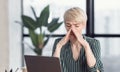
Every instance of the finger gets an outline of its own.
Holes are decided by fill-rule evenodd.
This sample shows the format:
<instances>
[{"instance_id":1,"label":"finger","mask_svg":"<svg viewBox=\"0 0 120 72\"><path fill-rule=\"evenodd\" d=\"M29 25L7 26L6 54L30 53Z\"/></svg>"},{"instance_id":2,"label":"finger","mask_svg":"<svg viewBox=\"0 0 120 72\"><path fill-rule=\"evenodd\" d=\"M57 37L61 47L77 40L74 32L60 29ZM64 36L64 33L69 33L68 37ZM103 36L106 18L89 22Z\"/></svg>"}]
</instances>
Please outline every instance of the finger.
<instances>
[{"instance_id":1,"label":"finger","mask_svg":"<svg viewBox=\"0 0 120 72\"><path fill-rule=\"evenodd\" d=\"M76 29L72 28L72 31L75 35L77 31L76 30Z\"/></svg>"},{"instance_id":2,"label":"finger","mask_svg":"<svg viewBox=\"0 0 120 72\"><path fill-rule=\"evenodd\" d=\"M72 31L75 36L78 37L78 33L79 34L77 30L73 28Z\"/></svg>"},{"instance_id":3,"label":"finger","mask_svg":"<svg viewBox=\"0 0 120 72\"><path fill-rule=\"evenodd\" d=\"M68 42L69 38L67 38L66 36L62 38L59 42L60 45L64 45Z\"/></svg>"},{"instance_id":4,"label":"finger","mask_svg":"<svg viewBox=\"0 0 120 72\"><path fill-rule=\"evenodd\" d=\"M72 29L71 29L66 33L69 34L70 34L70 33Z\"/></svg>"},{"instance_id":5,"label":"finger","mask_svg":"<svg viewBox=\"0 0 120 72\"><path fill-rule=\"evenodd\" d=\"M79 40L79 42L82 46L87 47L85 46L89 45L87 41L86 40L81 38L81 40Z\"/></svg>"},{"instance_id":6,"label":"finger","mask_svg":"<svg viewBox=\"0 0 120 72\"><path fill-rule=\"evenodd\" d=\"M76 32L74 28L72 28L72 31L75 35Z\"/></svg>"},{"instance_id":7,"label":"finger","mask_svg":"<svg viewBox=\"0 0 120 72\"><path fill-rule=\"evenodd\" d=\"M70 36L71 28L64 37L60 40L59 44L63 45L67 43L69 39L69 34Z\"/></svg>"},{"instance_id":8,"label":"finger","mask_svg":"<svg viewBox=\"0 0 120 72\"><path fill-rule=\"evenodd\" d=\"M71 32L71 28L67 33L65 37L69 37Z\"/></svg>"}]
</instances>

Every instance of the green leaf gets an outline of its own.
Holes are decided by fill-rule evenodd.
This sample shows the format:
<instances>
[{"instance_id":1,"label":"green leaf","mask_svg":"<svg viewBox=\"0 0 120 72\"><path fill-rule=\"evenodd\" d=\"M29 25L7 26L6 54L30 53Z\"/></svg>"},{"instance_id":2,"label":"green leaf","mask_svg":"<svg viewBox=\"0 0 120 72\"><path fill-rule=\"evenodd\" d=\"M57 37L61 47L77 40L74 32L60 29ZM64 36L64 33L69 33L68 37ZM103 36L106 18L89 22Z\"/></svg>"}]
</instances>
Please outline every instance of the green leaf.
<instances>
[{"instance_id":1,"label":"green leaf","mask_svg":"<svg viewBox=\"0 0 120 72\"><path fill-rule=\"evenodd\" d=\"M58 22L59 18L53 18L50 24L53 24Z\"/></svg>"},{"instance_id":2,"label":"green leaf","mask_svg":"<svg viewBox=\"0 0 120 72\"><path fill-rule=\"evenodd\" d=\"M49 5L45 7L42 11L40 15L37 20L37 21L39 25L39 27L43 26L47 26L48 24L49 12Z\"/></svg>"},{"instance_id":3,"label":"green leaf","mask_svg":"<svg viewBox=\"0 0 120 72\"><path fill-rule=\"evenodd\" d=\"M35 18L36 18L37 21L37 16L33 7L31 7L33 13Z\"/></svg>"},{"instance_id":4,"label":"green leaf","mask_svg":"<svg viewBox=\"0 0 120 72\"><path fill-rule=\"evenodd\" d=\"M59 18L54 18L48 26L48 30L51 32L53 32L60 27L63 22L58 23Z\"/></svg>"},{"instance_id":5,"label":"green leaf","mask_svg":"<svg viewBox=\"0 0 120 72\"><path fill-rule=\"evenodd\" d=\"M34 30L29 29L29 34L33 44L35 47L38 47L38 36L35 32Z\"/></svg>"},{"instance_id":6,"label":"green leaf","mask_svg":"<svg viewBox=\"0 0 120 72\"><path fill-rule=\"evenodd\" d=\"M29 29L35 30L37 27L36 22L31 18L27 16L23 15L22 14L22 19L24 26L28 28Z\"/></svg>"}]
</instances>

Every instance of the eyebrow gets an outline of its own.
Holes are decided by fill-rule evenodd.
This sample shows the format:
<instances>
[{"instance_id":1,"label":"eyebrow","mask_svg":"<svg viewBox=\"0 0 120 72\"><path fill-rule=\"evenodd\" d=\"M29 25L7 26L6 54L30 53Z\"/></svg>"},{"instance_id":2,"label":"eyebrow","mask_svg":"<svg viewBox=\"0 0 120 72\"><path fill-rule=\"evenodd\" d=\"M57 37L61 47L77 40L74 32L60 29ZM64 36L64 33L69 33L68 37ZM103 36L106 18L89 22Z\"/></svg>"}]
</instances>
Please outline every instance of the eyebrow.
<instances>
[{"instance_id":1,"label":"eyebrow","mask_svg":"<svg viewBox=\"0 0 120 72\"><path fill-rule=\"evenodd\" d=\"M70 23L66 23L66 25L72 25Z\"/></svg>"},{"instance_id":2,"label":"eyebrow","mask_svg":"<svg viewBox=\"0 0 120 72\"><path fill-rule=\"evenodd\" d=\"M72 25L70 23L66 23L66 25ZM75 25L79 25L77 22L76 24L72 24Z\"/></svg>"},{"instance_id":3,"label":"eyebrow","mask_svg":"<svg viewBox=\"0 0 120 72\"><path fill-rule=\"evenodd\" d=\"M73 25L80 25L77 23L75 24Z\"/></svg>"},{"instance_id":4,"label":"eyebrow","mask_svg":"<svg viewBox=\"0 0 120 72\"><path fill-rule=\"evenodd\" d=\"M78 25L78 23L77 23L73 25Z\"/></svg>"}]
</instances>

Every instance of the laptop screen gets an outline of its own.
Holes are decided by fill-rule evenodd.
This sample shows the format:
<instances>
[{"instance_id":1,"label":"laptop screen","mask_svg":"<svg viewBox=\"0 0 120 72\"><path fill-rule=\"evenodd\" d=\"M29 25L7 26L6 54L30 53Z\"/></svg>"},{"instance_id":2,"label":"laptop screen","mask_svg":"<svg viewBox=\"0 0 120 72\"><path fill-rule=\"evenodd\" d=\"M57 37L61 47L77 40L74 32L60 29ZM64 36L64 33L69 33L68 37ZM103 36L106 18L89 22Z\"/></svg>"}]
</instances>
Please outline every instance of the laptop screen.
<instances>
[{"instance_id":1,"label":"laptop screen","mask_svg":"<svg viewBox=\"0 0 120 72\"><path fill-rule=\"evenodd\" d=\"M25 60L27 68L27 71L30 72L61 72L60 62L58 58L54 57L38 56L35 56L25 55Z\"/></svg>"}]
</instances>

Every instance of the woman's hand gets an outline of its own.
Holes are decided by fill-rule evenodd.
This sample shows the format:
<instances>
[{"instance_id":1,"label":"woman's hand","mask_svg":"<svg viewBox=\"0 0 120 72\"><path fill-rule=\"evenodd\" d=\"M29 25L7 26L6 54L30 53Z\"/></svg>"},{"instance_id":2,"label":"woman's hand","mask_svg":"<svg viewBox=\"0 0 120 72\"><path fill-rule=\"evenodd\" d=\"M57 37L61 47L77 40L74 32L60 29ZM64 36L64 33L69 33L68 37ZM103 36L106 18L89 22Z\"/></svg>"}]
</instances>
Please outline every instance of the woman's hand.
<instances>
[{"instance_id":1,"label":"woman's hand","mask_svg":"<svg viewBox=\"0 0 120 72\"><path fill-rule=\"evenodd\" d=\"M64 37L58 42L57 46L63 47L62 46L64 45L69 41L70 37L71 28Z\"/></svg>"},{"instance_id":2,"label":"woman's hand","mask_svg":"<svg viewBox=\"0 0 120 72\"><path fill-rule=\"evenodd\" d=\"M88 42L84 39L83 38L81 34L78 32L80 31L78 31L74 28L72 28L72 30L76 38L80 44L84 47L86 55L87 63L89 67L91 67L95 66L96 62L95 56L94 55L90 47ZM97 72L99 72L98 70Z\"/></svg>"},{"instance_id":3,"label":"woman's hand","mask_svg":"<svg viewBox=\"0 0 120 72\"><path fill-rule=\"evenodd\" d=\"M69 38L71 30L71 28L67 33L58 43L56 47L56 49L53 55L55 57L56 57L60 58L60 54L62 46L66 44L68 41L70 37Z\"/></svg>"},{"instance_id":4,"label":"woman's hand","mask_svg":"<svg viewBox=\"0 0 120 72\"><path fill-rule=\"evenodd\" d=\"M83 38L82 34L78 33L80 32L78 31L74 28L72 28L72 30L76 38L81 45L85 48L89 47L89 46L88 42L84 39Z\"/></svg>"}]
</instances>

